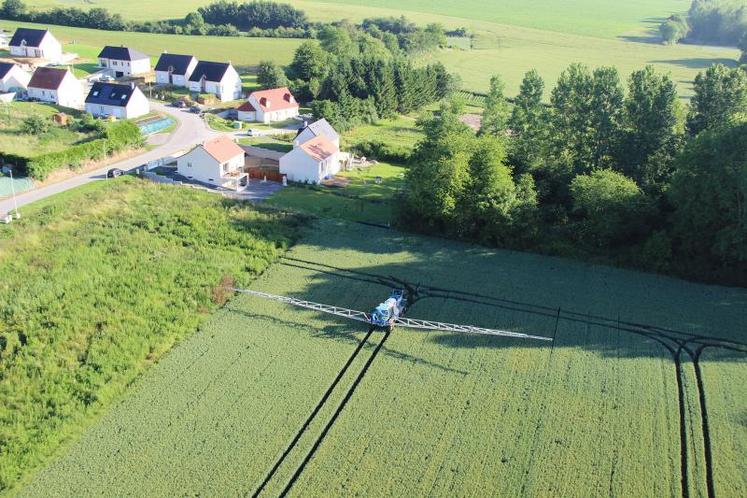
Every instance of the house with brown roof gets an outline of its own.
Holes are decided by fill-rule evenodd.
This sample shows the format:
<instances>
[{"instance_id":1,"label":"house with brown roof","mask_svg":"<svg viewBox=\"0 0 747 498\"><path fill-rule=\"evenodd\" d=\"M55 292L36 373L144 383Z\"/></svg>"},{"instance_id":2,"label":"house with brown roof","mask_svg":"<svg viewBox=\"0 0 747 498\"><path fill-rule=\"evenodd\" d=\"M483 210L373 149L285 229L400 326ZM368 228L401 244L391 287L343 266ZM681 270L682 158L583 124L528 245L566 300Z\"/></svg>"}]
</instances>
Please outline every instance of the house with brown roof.
<instances>
[{"instance_id":1,"label":"house with brown roof","mask_svg":"<svg viewBox=\"0 0 747 498\"><path fill-rule=\"evenodd\" d=\"M276 88L252 92L244 103L238 108L238 119L242 121L268 123L282 121L299 115L299 105L292 94L287 87Z\"/></svg>"},{"instance_id":2,"label":"house with brown roof","mask_svg":"<svg viewBox=\"0 0 747 498\"><path fill-rule=\"evenodd\" d=\"M324 135L319 135L295 146L292 150L281 157L279 161L279 172L290 181L308 183L318 183L322 180L338 173L342 167L344 158L338 147Z\"/></svg>"},{"instance_id":3,"label":"house with brown roof","mask_svg":"<svg viewBox=\"0 0 747 498\"><path fill-rule=\"evenodd\" d=\"M28 98L53 103L65 107L80 109L83 107L84 97L83 87L80 81L74 77L70 71L64 68L38 67L33 74L28 84Z\"/></svg>"},{"instance_id":4,"label":"house with brown roof","mask_svg":"<svg viewBox=\"0 0 747 498\"><path fill-rule=\"evenodd\" d=\"M244 150L227 135L221 135L210 139L197 146L190 151L177 159L177 170L178 174L190 180L238 191L243 189L248 183L248 175L244 172L245 156Z\"/></svg>"}]
</instances>

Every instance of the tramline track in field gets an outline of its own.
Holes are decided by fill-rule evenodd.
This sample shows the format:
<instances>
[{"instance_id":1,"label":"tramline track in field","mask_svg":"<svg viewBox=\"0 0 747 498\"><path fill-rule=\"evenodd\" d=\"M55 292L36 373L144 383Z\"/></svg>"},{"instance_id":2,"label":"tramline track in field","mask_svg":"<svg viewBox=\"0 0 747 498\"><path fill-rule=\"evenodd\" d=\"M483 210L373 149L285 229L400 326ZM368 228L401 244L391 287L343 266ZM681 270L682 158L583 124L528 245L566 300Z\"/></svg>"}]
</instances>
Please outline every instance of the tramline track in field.
<instances>
[{"instance_id":1,"label":"tramline track in field","mask_svg":"<svg viewBox=\"0 0 747 498\"><path fill-rule=\"evenodd\" d=\"M686 353L692 359L696 383L697 397L699 401L705 465L707 496L711 498L715 497L712 450L705 389L699 361L702 351L707 348L719 348L747 355L747 343L728 338L690 333L646 324L565 310L548 306L485 295L478 293L421 284L416 284L394 277L336 267L331 265L295 258L285 257L282 264L320 273L387 286L398 285L411 289L418 288L418 299L437 298L476 304L590 325L611 329L636 335L652 340L666 349L670 354L675 367L679 413L681 489L683 498L689 498L690 492L687 435L686 398L682 354ZM315 451L314 447L297 472L299 475ZM295 475L283 494L287 492L299 476ZM321 437L318 444L334 422L335 416Z\"/></svg>"}]
</instances>

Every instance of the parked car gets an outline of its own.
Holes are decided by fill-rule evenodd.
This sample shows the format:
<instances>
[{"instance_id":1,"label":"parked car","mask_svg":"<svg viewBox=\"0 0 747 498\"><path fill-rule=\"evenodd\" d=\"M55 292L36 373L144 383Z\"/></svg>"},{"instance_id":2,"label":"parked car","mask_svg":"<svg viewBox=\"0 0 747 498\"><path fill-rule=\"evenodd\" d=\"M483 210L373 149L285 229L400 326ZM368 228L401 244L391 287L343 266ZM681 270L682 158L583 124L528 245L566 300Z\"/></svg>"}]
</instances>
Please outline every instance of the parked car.
<instances>
[{"instance_id":1,"label":"parked car","mask_svg":"<svg viewBox=\"0 0 747 498\"><path fill-rule=\"evenodd\" d=\"M102 75L100 79L100 81L106 82L110 82L115 81L115 77L114 79L112 76L106 75Z\"/></svg>"},{"instance_id":2,"label":"parked car","mask_svg":"<svg viewBox=\"0 0 747 498\"><path fill-rule=\"evenodd\" d=\"M260 130L252 129L251 128L247 130L247 136L259 136L261 135L259 131Z\"/></svg>"},{"instance_id":3,"label":"parked car","mask_svg":"<svg viewBox=\"0 0 747 498\"><path fill-rule=\"evenodd\" d=\"M113 168L107 171L107 178L116 178L125 174L126 173L123 169Z\"/></svg>"},{"instance_id":4,"label":"parked car","mask_svg":"<svg viewBox=\"0 0 747 498\"><path fill-rule=\"evenodd\" d=\"M195 105L194 105L190 107L189 110L191 113L198 114L202 112L202 110L199 106Z\"/></svg>"},{"instance_id":5,"label":"parked car","mask_svg":"<svg viewBox=\"0 0 747 498\"><path fill-rule=\"evenodd\" d=\"M172 102L172 106L176 107L177 108L184 108L186 107L186 103L182 100L176 100Z\"/></svg>"}]
</instances>

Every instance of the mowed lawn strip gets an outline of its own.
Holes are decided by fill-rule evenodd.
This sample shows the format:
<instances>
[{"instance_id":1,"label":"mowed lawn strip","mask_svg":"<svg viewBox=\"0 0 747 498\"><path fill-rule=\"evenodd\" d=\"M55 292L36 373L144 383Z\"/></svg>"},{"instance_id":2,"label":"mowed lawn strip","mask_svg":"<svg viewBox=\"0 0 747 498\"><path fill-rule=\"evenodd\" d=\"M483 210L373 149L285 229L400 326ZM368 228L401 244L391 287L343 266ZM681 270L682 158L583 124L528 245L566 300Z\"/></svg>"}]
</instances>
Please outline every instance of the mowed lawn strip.
<instances>
[{"instance_id":1,"label":"mowed lawn strip","mask_svg":"<svg viewBox=\"0 0 747 498\"><path fill-rule=\"evenodd\" d=\"M7 489L56 451L60 444L74 437L118 397L135 378L184 337L192 333L221 300L222 277L229 276L244 286L290 246L298 235L300 219L277 212L264 212L202 192L160 186L127 177L113 182L98 182L34 204L23 211L24 218L0 230L0 398L0 490Z\"/></svg>"}]
</instances>

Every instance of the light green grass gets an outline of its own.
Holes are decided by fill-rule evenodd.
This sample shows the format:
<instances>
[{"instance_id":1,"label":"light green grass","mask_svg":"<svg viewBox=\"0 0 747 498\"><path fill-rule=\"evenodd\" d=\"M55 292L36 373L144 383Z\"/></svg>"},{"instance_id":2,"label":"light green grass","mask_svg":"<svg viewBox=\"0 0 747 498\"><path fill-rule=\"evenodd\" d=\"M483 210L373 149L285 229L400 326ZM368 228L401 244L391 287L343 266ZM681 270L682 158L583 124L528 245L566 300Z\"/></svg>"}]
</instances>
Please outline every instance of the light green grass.
<instances>
[{"instance_id":1,"label":"light green grass","mask_svg":"<svg viewBox=\"0 0 747 498\"><path fill-rule=\"evenodd\" d=\"M388 225L394 223L396 214L395 195L403 187L405 167L384 163L373 166L342 173L341 176L350 178L350 183L345 187L338 187L291 185L275 194L266 201L269 205L324 217ZM380 184L375 183L376 176L382 179Z\"/></svg>"},{"instance_id":2,"label":"light green grass","mask_svg":"<svg viewBox=\"0 0 747 498\"><path fill-rule=\"evenodd\" d=\"M328 264L388 280L392 276L412 282L511 300L477 303L422 296L407 313L412 317L453 321L552 336L557 326L556 344L395 329L293 488L290 496L649 496L681 496L677 387L674 364L666 349L648 338L583 322L587 314L640 322L700 334L744 339L746 290L697 285L668 278L527 254L492 250L387 230L326 220L314 225L304 242L289 251L293 259L269 268L252 288L366 311L388 295L390 284L358 280L360 276L320 265ZM366 325L241 295L220 311L191 339L182 344L136 383L131 395L91 429L60 458L35 476L20 496L160 495L250 495L302 424L361 337ZM261 496L278 496L383 335L377 331ZM720 361L726 379L741 365ZM696 480L691 495L705 493L703 480ZM714 429L728 435L732 426L716 421ZM734 455L737 473L744 456L742 448ZM739 401L741 391L717 385ZM741 487L718 487L741 496ZM564 309L556 325L556 307Z\"/></svg>"},{"instance_id":3,"label":"light green grass","mask_svg":"<svg viewBox=\"0 0 747 498\"><path fill-rule=\"evenodd\" d=\"M245 145L250 145L280 152L288 152L293 148L292 144L286 141L278 140L270 136L259 136L257 137L245 137L239 139L239 143Z\"/></svg>"},{"instance_id":4,"label":"light green grass","mask_svg":"<svg viewBox=\"0 0 747 498\"><path fill-rule=\"evenodd\" d=\"M209 127L217 131L228 132L234 132L238 130L232 126L233 121L222 118L214 114L209 113L205 113L204 118Z\"/></svg>"},{"instance_id":5,"label":"light green grass","mask_svg":"<svg viewBox=\"0 0 747 498\"><path fill-rule=\"evenodd\" d=\"M351 146L357 143L371 141L382 142L389 146L396 148L412 148L423 137L423 133L416 125L416 116L401 116L394 119L385 119L369 125L361 125L343 133L342 138L345 146Z\"/></svg>"},{"instance_id":6,"label":"light green grass","mask_svg":"<svg viewBox=\"0 0 747 498\"><path fill-rule=\"evenodd\" d=\"M612 0L569 0L562 2L551 0L466 0L459 2L447 0L328 0L324 2L298 0L288 2L306 11L312 19L339 19L343 17L356 20L372 16L403 14L412 18L423 16L441 16L464 21L483 21L546 30L612 38L628 33L638 33L646 31L660 19L676 12L684 12L689 8L690 0L635 0L622 3ZM122 14L128 19L145 20L176 18L207 4L209 0L187 0L176 3L151 2L144 0L134 0L127 2L116 0L99 0L94 4ZM34 3L40 7L59 5L87 8L93 5L85 0L41 0Z\"/></svg>"},{"instance_id":7,"label":"light green grass","mask_svg":"<svg viewBox=\"0 0 747 498\"><path fill-rule=\"evenodd\" d=\"M52 123L52 115L58 112L77 115L77 111L48 104L25 102L13 102L6 104L0 104L0 151L25 157L31 157L41 154L63 150L69 146L95 137L93 134L73 131L67 127ZM33 115L40 116L49 121L51 126L49 131L40 135L29 135L21 132L20 128L24 119Z\"/></svg>"},{"instance_id":8,"label":"light green grass","mask_svg":"<svg viewBox=\"0 0 747 498\"><path fill-rule=\"evenodd\" d=\"M78 53L81 58L94 60L102 47L108 44L126 45L157 58L165 49L171 53L192 54L201 60L230 61L237 66L256 66L260 60L268 59L285 65L291 60L294 50L303 40L272 38L198 37L182 35L172 35L126 32L115 32L69 27L39 25L38 27L51 28L55 36L66 44L74 43L64 49ZM0 27L11 30L20 25L34 27L32 23L20 23L0 20Z\"/></svg>"},{"instance_id":9,"label":"light green grass","mask_svg":"<svg viewBox=\"0 0 747 498\"><path fill-rule=\"evenodd\" d=\"M0 227L0 398L0 493L39 465L111 405L137 377L182 338L191 334L216 305L214 291L225 274L245 286L290 244L296 235L295 220L279 213L263 213L217 196L186 188L166 187L124 176L116 181L96 182L24 207L22 220Z\"/></svg>"}]
</instances>

